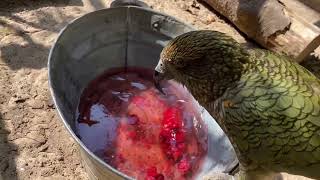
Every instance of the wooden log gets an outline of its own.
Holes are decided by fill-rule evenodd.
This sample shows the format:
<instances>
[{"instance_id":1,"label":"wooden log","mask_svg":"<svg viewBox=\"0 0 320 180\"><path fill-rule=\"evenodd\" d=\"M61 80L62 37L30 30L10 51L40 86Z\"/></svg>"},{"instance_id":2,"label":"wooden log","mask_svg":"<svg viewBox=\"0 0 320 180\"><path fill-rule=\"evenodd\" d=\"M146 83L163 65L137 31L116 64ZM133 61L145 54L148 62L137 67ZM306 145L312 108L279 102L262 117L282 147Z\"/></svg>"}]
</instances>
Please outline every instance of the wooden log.
<instances>
[{"instance_id":1,"label":"wooden log","mask_svg":"<svg viewBox=\"0 0 320 180\"><path fill-rule=\"evenodd\" d=\"M208 4L228 19L241 31L245 33L248 37L253 39L264 47L271 50L289 55L297 61L300 62L304 59L316 48L320 45L320 29L319 25L320 19L320 13L315 10L310 3L314 3L315 7L319 1L314 1L308 0L309 4L306 5L299 1L295 0L256 0L252 1L244 0L203 0Z\"/></svg>"}]
</instances>

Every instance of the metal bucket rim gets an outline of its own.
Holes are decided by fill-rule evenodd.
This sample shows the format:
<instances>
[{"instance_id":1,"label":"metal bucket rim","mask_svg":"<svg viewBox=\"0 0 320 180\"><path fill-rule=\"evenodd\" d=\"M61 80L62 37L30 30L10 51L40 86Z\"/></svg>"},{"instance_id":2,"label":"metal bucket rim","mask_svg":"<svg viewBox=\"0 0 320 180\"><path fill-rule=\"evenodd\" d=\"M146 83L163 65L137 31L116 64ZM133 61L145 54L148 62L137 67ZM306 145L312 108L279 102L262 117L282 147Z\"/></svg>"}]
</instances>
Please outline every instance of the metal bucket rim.
<instances>
[{"instance_id":1,"label":"metal bucket rim","mask_svg":"<svg viewBox=\"0 0 320 180\"><path fill-rule=\"evenodd\" d=\"M108 164L98 157L86 147L83 143L76 135L65 119L66 119L63 114L60 106L57 105L57 98L54 91L52 87L51 76L51 63L52 55L54 52L57 46L56 45L58 41L59 41L66 30L69 26L74 24L80 19L85 17L86 16L103 11L106 11L110 9L131 8L135 8L140 9L151 12L152 13L169 17L173 20L181 23L185 26L193 30L195 30L196 29L192 26L184 23L178 19L167 14L152 10L153 9L135 6L126 6L124 7L113 7L102 9L87 13L76 18L62 28L59 32L57 37L49 51L47 67L48 69L48 81L50 94L59 115L60 119L61 120L62 120L64 126L71 135L74 140L96 161L104 166L108 168L113 172L122 177L128 179L133 179L133 178L125 174Z\"/></svg>"}]
</instances>

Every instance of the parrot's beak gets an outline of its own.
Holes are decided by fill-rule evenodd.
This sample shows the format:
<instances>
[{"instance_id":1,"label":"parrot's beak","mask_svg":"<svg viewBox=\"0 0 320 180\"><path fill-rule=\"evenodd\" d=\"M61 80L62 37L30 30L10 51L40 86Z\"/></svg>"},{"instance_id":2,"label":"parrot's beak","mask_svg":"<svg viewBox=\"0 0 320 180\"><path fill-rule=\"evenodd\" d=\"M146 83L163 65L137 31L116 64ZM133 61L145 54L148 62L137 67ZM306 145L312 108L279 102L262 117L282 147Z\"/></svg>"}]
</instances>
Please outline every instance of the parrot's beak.
<instances>
[{"instance_id":1,"label":"parrot's beak","mask_svg":"<svg viewBox=\"0 0 320 180\"><path fill-rule=\"evenodd\" d=\"M164 91L163 91L161 86L161 82L164 78L164 75L156 70L154 72L154 77L153 75L154 80L154 84L155 86L159 91L160 92L165 95Z\"/></svg>"}]
</instances>

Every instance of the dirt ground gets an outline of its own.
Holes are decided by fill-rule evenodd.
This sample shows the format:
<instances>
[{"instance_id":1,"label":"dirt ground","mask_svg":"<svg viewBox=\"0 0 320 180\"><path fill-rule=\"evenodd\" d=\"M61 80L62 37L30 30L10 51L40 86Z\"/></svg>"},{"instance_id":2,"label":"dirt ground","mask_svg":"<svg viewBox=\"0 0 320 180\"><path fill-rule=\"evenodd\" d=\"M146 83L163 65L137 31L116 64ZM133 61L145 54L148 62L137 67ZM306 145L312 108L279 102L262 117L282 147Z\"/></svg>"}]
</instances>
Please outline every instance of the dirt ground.
<instances>
[{"instance_id":1,"label":"dirt ground","mask_svg":"<svg viewBox=\"0 0 320 180\"><path fill-rule=\"evenodd\" d=\"M30 179L35 180L55 179L59 180L68 179L87 179L87 175L82 167L76 145L63 126L56 112L48 90L47 61L49 50L61 28L73 19L91 11L109 6L111 0L4 0L0 0L0 180ZM240 42L245 43L245 39L231 26L202 4L192 0L145 0L154 10L164 12L190 24L199 29L211 29L227 33ZM286 180L290 176L285 176Z\"/></svg>"}]
</instances>

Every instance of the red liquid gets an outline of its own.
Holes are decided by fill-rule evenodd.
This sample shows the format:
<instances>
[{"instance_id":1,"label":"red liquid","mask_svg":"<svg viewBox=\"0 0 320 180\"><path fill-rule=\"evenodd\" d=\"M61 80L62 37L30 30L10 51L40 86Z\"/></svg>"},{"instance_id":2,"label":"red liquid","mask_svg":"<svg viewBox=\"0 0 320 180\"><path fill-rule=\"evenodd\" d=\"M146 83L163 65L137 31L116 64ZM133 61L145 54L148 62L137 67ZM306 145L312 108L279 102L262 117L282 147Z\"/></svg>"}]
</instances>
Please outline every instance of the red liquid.
<instances>
[{"instance_id":1,"label":"red liquid","mask_svg":"<svg viewBox=\"0 0 320 180\"><path fill-rule=\"evenodd\" d=\"M194 108L185 92L187 90L182 90L173 82L167 82L163 84L165 88L166 95L165 96L158 92L153 86L152 71L147 69L137 68L128 68L125 73L123 69L114 69L105 73L92 81L84 91L81 97L79 107L79 114L77 122L78 132L81 139L87 147L106 162L129 176L139 179L152 180L175 179L192 179L201 165L201 161L206 153L207 149L207 133L199 114Z\"/></svg>"}]
</instances>

